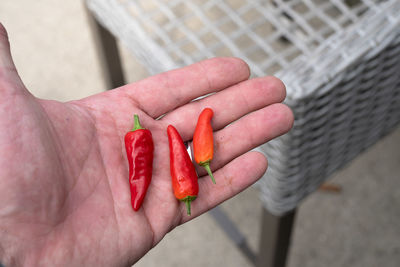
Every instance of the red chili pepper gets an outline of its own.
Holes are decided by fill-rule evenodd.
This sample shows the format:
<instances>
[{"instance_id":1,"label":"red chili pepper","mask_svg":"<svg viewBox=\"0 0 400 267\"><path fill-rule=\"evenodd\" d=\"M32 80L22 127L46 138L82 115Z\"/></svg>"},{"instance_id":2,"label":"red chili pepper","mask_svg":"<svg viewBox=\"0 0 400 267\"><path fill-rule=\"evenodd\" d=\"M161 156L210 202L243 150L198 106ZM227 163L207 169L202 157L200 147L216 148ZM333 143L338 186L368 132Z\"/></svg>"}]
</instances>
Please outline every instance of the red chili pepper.
<instances>
[{"instance_id":1,"label":"red chili pepper","mask_svg":"<svg viewBox=\"0 0 400 267\"><path fill-rule=\"evenodd\" d=\"M209 108L205 108L199 116L197 124L195 130L193 138L193 142L194 158L199 165L204 167L211 178L213 183L216 183L210 168L210 163L213 158L213 130L211 124L211 120L213 115L213 111Z\"/></svg>"},{"instance_id":2,"label":"red chili pepper","mask_svg":"<svg viewBox=\"0 0 400 267\"><path fill-rule=\"evenodd\" d=\"M151 180L152 174L153 156L154 146L151 132L147 129L143 128L140 124L138 115L134 114L134 128L125 135L125 145L129 166L129 177L131 196L131 203L134 210L138 211L141 206Z\"/></svg>"},{"instance_id":3,"label":"red chili pepper","mask_svg":"<svg viewBox=\"0 0 400 267\"><path fill-rule=\"evenodd\" d=\"M187 214L191 216L191 202L196 199L199 190L197 173L184 144L181 137L176 129L170 124L167 129L169 143L170 157L170 169L174 194L177 199L186 203L187 210Z\"/></svg>"}]
</instances>

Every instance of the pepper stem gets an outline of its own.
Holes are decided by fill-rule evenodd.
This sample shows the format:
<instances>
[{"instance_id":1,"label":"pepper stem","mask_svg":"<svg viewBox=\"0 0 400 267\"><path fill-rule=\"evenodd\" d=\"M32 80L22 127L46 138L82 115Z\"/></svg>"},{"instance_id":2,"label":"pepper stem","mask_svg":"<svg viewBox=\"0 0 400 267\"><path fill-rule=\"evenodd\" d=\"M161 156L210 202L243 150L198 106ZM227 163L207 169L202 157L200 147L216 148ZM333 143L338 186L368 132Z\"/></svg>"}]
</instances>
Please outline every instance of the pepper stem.
<instances>
[{"instance_id":1,"label":"pepper stem","mask_svg":"<svg viewBox=\"0 0 400 267\"><path fill-rule=\"evenodd\" d=\"M180 199L180 201L185 202L187 211L187 213L190 217L191 213L191 202L195 200L196 198L196 196L188 196L182 199Z\"/></svg>"},{"instance_id":2,"label":"pepper stem","mask_svg":"<svg viewBox=\"0 0 400 267\"><path fill-rule=\"evenodd\" d=\"M187 213L190 217L191 213L191 202L192 201L189 200L185 201L185 202L187 209Z\"/></svg>"},{"instance_id":3,"label":"pepper stem","mask_svg":"<svg viewBox=\"0 0 400 267\"><path fill-rule=\"evenodd\" d=\"M206 163L203 163L200 165L204 167L211 178L213 183L216 184L216 182L212 173L212 171L211 171L209 162L204 162Z\"/></svg>"},{"instance_id":4,"label":"pepper stem","mask_svg":"<svg viewBox=\"0 0 400 267\"><path fill-rule=\"evenodd\" d=\"M138 115L136 114L134 114L134 126L132 130L133 131L140 129L145 129L141 126Z\"/></svg>"}]
</instances>

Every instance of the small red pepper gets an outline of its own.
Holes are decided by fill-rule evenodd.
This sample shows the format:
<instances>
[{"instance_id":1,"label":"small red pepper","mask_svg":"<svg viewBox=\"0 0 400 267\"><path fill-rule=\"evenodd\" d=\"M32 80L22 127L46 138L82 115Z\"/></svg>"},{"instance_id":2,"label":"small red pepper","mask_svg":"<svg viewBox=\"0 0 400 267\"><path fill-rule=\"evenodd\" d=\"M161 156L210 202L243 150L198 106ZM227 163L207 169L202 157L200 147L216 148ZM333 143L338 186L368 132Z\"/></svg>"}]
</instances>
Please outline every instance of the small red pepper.
<instances>
[{"instance_id":1,"label":"small red pepper","mask_svg":"<svg viewBox=\"0 0 400 267\"><path fill-rule=\"evenodd\" d=\"M204 167L211 178L213 183L216 184L214 177L210 168L210 163L213 158L213 130L211 124L211 120L213 116L213 111L209 108L205 108L199 116L197 124L195 130L193 138L193 142L194 158L199 165Z\"/></svg>"},{"instance_id":2,"label":"small red pepper","mask_svg":"<svg viewBox=\"0 0 400 267\"><path fill-rule=\"evenodd\" d=\"M187 210L187 214L191 216L191 202L195 200L198 194L199 189L197 173L188 153L181 137L177 130L170 124L167 129L169 143L170 157L170 170L172 181L172 185L175 197L179 200L186 203Z\"/></svg>"},{"instance_id":3,"label":"small red pepper","mask_svg":"<svg viewBox=\"0 0 400 267\"><path fill-rule=\"evenodd\" d=\"M134 128L125 135L125 145L129 166L129 179L131 195L131 201L132 207L136 212L140 208L147 191L149 185L151 181L152 174L153 156L154 146L151 132L147 129L143 128L140 124L138 115L134 114Z\"/></svg>"}]
</instances>

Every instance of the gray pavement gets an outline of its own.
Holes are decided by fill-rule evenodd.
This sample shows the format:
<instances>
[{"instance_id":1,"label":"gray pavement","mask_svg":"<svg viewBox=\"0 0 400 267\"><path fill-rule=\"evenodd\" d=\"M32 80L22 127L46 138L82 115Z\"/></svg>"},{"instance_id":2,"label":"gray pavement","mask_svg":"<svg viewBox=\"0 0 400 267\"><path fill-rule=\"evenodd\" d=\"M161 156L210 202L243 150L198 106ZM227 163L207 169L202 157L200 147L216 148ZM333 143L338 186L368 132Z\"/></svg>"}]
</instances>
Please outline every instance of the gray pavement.
<instances>
[{"instance_id":1,"label":"gray pavement","mask_svg":"<svg viewBox=\"0 0 400 267\"><path fill-rule=\"evenodd\" d=\"M335 194L319 191L308 197L301 205L298 211L288 263L288 267L339 266L365 267L370 266L399 266L400 262L400 129L398 129L364 153L341 171L335 174L330 181L341 186L343 191ZM104 87L85 15L80 1L22 0L2 0L0 4L0 20L6 27L9 33L14 59L22 79L33 94L39 97L63 101L80 98L103 91ZM159 266L222 266L243 267L252 266L226 236L209 215L205 214L189 223L179 227L166 236L157 247L152 250L135 265L140 267ZM250 188L232 199L222 204L222 207L246 236L251 247L257 249L261 208L256 188ZM126 74L130 82L143 78L148 75L144 68L138 64L132 56L122 48Z\"/></svg>"}]
</instances>

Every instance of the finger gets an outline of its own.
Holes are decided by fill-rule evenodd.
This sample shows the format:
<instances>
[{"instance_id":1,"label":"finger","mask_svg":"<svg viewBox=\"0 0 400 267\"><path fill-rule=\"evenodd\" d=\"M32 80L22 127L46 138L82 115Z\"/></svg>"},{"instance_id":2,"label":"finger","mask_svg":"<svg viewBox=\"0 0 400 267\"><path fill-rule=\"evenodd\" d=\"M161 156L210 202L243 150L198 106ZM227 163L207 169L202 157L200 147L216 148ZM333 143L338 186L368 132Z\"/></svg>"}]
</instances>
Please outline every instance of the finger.
<instances>
[{"instance_id":1,"label":"finger","mask_svg":"<svg viewBox=\"0 0 400 267\"><path fill-rule=\"evenodd\" d=\"M0 22L0 66L2 70L7 69L14 68L14 64L13 64L10 52L10 46L7 32L3 25Z\"/></svg>"},{"instance_id":2,"label":"finger","mask_svg":"<svg viewBox=\"0 0 400 267\"><path fill-rule=\"evenodd\" d=\"M10 46L7 32L4 26L0 22L0 93L4 96L5 93L12 93L16 91L25 91L22 83L17 73L16 68L12 59L10 50Z\"/></svg>"},{"instance_id":3,"label":"finger","mask_svg":"<svg viewBox=\"0 0 400 267\"><path fill-rule=\"evenodd\" d=\"M133 84L127 85L119 89L136 103L148 114L154 118L156 118L176 108L187 103L196 98L209 93L215 92L247 79L249 76L249 68L245 62L236 58L215 58L202 61L186 67L166 72L149 78Z\"/></svg>"},{"instance_id":4,"label":"finger","mask_svg":"<svg viewBox=\"0 0 400 267\"><path fill-rule=\"evenodd\" d=\"M224 167L215 172L215 177L219 181L215 186L210 179L199 179L199 193L197 199L191 203L192 216L187 216L185 206L181 203L181 209L182 219L181 223L183 223L198 216L239 193L257 181L265 173L268 164L265 156L258 152L249 152L237 158Z\"/></svg>"},{"instance_id":5,"label":"finger","mask_svg":"<svg viewBox=\"0 0 400 267\"><path fill-rule=\"evenodd\" d=\"M286 95L285 85L280 80L274 77L264 77L245 81L215 94L184 106L166 115L162 120L174 125L180 132L184 140L191 140L198 116L205 107L211 107L215 113L212 119L212 126L214 130L220 129L232 122L238 119L246 114L265 107L269 105L283 101Z\"/></svg>"},{"instance_id":6,"label":"finger","mask_svg":"<svg viewBox=\"0 0 400 267\"><path fill-rule=\"evenodd\" d=\"M279 104L274 104L247 115L234 123L219 131L214 133L214 157L211 163L211 169L215 170L221 167L235 158L289 131L293 124L293 113L286 105L278 103ZM205 175L206 173L203 168L199 167L198 171L200 175ZM217 179L217 185L219 182Z\"/></svg>"}]
</instances>

